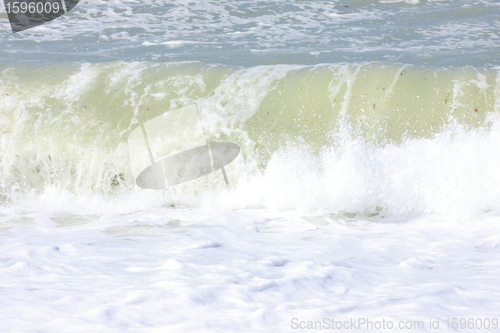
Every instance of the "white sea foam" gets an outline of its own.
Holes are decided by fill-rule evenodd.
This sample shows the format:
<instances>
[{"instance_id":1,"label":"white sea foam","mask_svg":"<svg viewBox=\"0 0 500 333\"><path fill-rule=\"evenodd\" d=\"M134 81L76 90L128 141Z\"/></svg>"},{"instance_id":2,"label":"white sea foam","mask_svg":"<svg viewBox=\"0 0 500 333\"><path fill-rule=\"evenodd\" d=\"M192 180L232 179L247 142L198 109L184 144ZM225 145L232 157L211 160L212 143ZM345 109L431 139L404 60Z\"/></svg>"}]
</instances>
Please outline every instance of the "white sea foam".
<instances>
[{"instance_id":1,"label":"white sea foam","mask_svg":"<svg viewBox=\"0 0 500 333\"><path fill-rule=\"evenodd\" d=\"M251 207L284 210L297 208L306 211L325 210L338 213L344 211L358 213L373 213L381 210L387 213L399 215L416 214L436 214L466 218L489 211L499 211L500 193L498 189L500 182L496 168L500 160L500 133L499 126L496 122L490 132L468 131L461 126L453 126L430 139L408 139L400 145L387 145L383 147L374 147L358 139L348 139L335 149L326 149L319 157L293 149L275 153L262 175L254 176L231 193L218 198L217 205L226 209Z\"/></svg>"},{"instance_id":2,"label":"white sea foam","mask_svg":"<svg viewBox=\"0 0 500 333\"><path fill-rule=\"evenodd\" d=\"M499 293L500 141L499 2L482 0L284 1L120 0L82 0L71 12L47 24L12 35L3 6L0 15L0 207L0 323L2 332L285 332L312 325L356 321L360 318L410 325L422 320L423 331L446 330L447 318L462 318L495 328ZM227 165L228 189L220 174L202 177L178 190L146 190L138 187L131 166L127 136L143 122L185 106L196 106L206 140L234 142L241 147L238 163ZM429 320L439 320L439 329L431 329Z\"/></svg>"},{"instance_id":3,"label":"white sea foam","mask_svg":"<svg viewBox=\"0 0 500 333\"><path fill-rule=\"evenodd\" d=\"M188 62L180 63L115 62L100 64L76 64L39 68L11 67L0 76L0 190L0 249L1 305L0 320L4 331L78 332L83 331L136 331L271 332L292 330L292 319L315 321L333 317L342 320L359 317L400 321L429 320L471 316L492 319L496 314L493 300L497 294L500 182L498 167L500 163L499 72L469 68L424 70L405 65L387 66L374 63L235 67ZM197 106L207 140L235 142L241 147L242 168L227 168L231 189L201 182L186 183L187 196L172 197L172 192L139 189L130 170L128 135L141 122L186 105Z\"/></svg>"},{"instance_id":4,"label":"white sea foam","mask_svg":"<svg viewBox=\"0 0 500 333\"><path fill-rule=\"evenodd\" d=\"M481 318L496 318L495 297L497 293L498 257L498 214L487 214L465 222L433 217L396 219L323 213L306 214L300 211L276 212L265 210L215 211L144 208L139 211L116 215L111 212L95 215L2 212L0 223L1 252L0 267L2 306L0 321L5 332L23 331L62 332L98 331L104 327L109 332L135 331L140 332L171 331L194 332L261 332L292 331L293 318L303 321L322 321L326 318L342 321L363 319L392 321L396 325L401 321L424 321L424 331L430 331L428 318L440 319L440 328L448 317ZM190 222L188 227L180 227L182 222Z\"/></svg>"}]
</instances>

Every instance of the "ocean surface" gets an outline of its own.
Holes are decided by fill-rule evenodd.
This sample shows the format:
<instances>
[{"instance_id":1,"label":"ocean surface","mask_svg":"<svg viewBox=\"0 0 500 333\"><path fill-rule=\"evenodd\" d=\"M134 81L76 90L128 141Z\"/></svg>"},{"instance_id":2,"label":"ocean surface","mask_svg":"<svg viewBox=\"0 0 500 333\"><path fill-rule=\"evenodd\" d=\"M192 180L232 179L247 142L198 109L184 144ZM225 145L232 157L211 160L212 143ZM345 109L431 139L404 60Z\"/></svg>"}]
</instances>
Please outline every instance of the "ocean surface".
<instances>
[{"instance_id":1,"label":"ocean surface","mask_svg":"<svg viewBox=\"0 0 500 333\"><path fill-rule=\"evenodd\" d=\"M370 1L81 1L72 11L47 24L13 34L4 7L0 6L0 325L5 332L310 332L309 324L327 330L329 321L372 320L403 324L407 331L452 331L452 318L457 318L457 329L493 331L498 325L500 259L500 1L392 0ZM166 113L195 105L205 140L237 143L242 151L237 161L227 167L228 187L220 171L166 190L145 190L136 185L137 148L129 144L132 131ZM376 327L343 327L337 330L377 331ZM422 320L424 327L409 327Z\"/></svg>"}]
</instances>

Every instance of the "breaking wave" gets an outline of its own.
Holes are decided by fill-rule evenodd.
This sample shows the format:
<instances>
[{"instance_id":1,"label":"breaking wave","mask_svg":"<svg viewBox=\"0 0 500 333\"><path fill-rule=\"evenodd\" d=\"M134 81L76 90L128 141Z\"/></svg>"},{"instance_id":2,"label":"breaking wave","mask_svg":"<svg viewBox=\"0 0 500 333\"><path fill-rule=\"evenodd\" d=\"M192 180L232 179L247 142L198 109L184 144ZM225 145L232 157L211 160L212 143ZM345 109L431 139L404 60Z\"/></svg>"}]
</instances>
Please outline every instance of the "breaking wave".
<instances>
[{"instance_id":1,"label":"breaking wave","mask_svg":"<svg viewBox=\"0 0 500 333\"><path fill-rule=\"evenodd\" d=\"M320 210L369 214L387 213L394 214L473 214L500 209L500 119L500 77L496 70L478 70L472 67L423 69L405 65L392 66L376 63L349 63L308 66L290 65L235 67L194 62L178 63L115 62L96 64L65 64L42 67L8 67L0 74L0 195L4 205L36 206L64 210L127 210L174 201L176 205L211 207L228 209L253 208ZM183 194L172 199L172 191L143 190L137 187L131 167L128 135L144 121L187 105L196 105L206 140L235 142L240 146L245 168L230 168L231 190L215 188L212 181L186 183Z\"/></svg>"}]
</instances>

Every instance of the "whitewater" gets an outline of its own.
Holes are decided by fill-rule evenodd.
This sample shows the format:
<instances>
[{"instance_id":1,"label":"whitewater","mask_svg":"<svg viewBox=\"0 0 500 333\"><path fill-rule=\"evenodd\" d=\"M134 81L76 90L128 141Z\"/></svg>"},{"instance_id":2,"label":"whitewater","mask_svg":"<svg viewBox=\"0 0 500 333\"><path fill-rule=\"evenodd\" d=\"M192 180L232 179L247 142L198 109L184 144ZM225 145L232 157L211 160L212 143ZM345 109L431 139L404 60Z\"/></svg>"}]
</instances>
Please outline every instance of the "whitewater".
<instances>
[{"instance_id":1,"label":"whitewater","mask_svg":"<svg viewBox=\"0 0 500 333\"><path fill-rule=\"evenodd\" d=\"M43 26L12 34L4 7L0 15L0 182L0 324L4 332L235 332L378 331L493 331L497 330L500 263L500 120L499 3L492 1L332 1L328 2L230 1L88 1L80 2L71 12ZM158 190L139 188L136 177L145 167L183 145L192 147L197 142L232 142L241 148L238 157L221 170L185 183ZM173 124L162 136L146 138L141 147L142 132L167 114L186 109L195 110L197 129L202 135L172 133L187 124Z\"/></svg>"}]
</instances>

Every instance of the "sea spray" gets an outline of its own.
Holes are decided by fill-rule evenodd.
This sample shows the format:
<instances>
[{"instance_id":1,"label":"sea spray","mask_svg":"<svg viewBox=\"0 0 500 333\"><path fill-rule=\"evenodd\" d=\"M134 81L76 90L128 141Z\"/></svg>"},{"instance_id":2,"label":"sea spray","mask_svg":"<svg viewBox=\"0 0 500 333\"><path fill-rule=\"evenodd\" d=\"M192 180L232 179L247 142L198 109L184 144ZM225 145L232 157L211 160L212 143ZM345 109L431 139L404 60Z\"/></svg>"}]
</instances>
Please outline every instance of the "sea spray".
<instances>
[{"instance_id":1,"label":"sea spray","mask_svg":"<svg viewBox=\"0 0 500 333\"><path fill-rule=\"evenodd\" d=\"M462 211L471 213L495 209L500 181L496 175L498 145L499 75L495 70L477 70L471 67L422 69L406 65L390 66L378 63L326 64L312 66L284 65L248 67L233 67L189 62L181 63L112 62L99 64L65 64L43 67L10 67L3 70L0 79L0 191L3 202L22 202L57 193L65 193L80 200L99 198L106 201L133 196L139 198L163 197L161 193L152 194L136 187L130 168L127 140L129 133L144 121L186 105L196 104L207 140L234 142L239 145L246 162L246 173L230 194L212 193L210 188L197 199L191 199L185 204L223 206L229 208L251 207L362 212L382 211L398 214Z\"/></svg>"}]
</instances>

